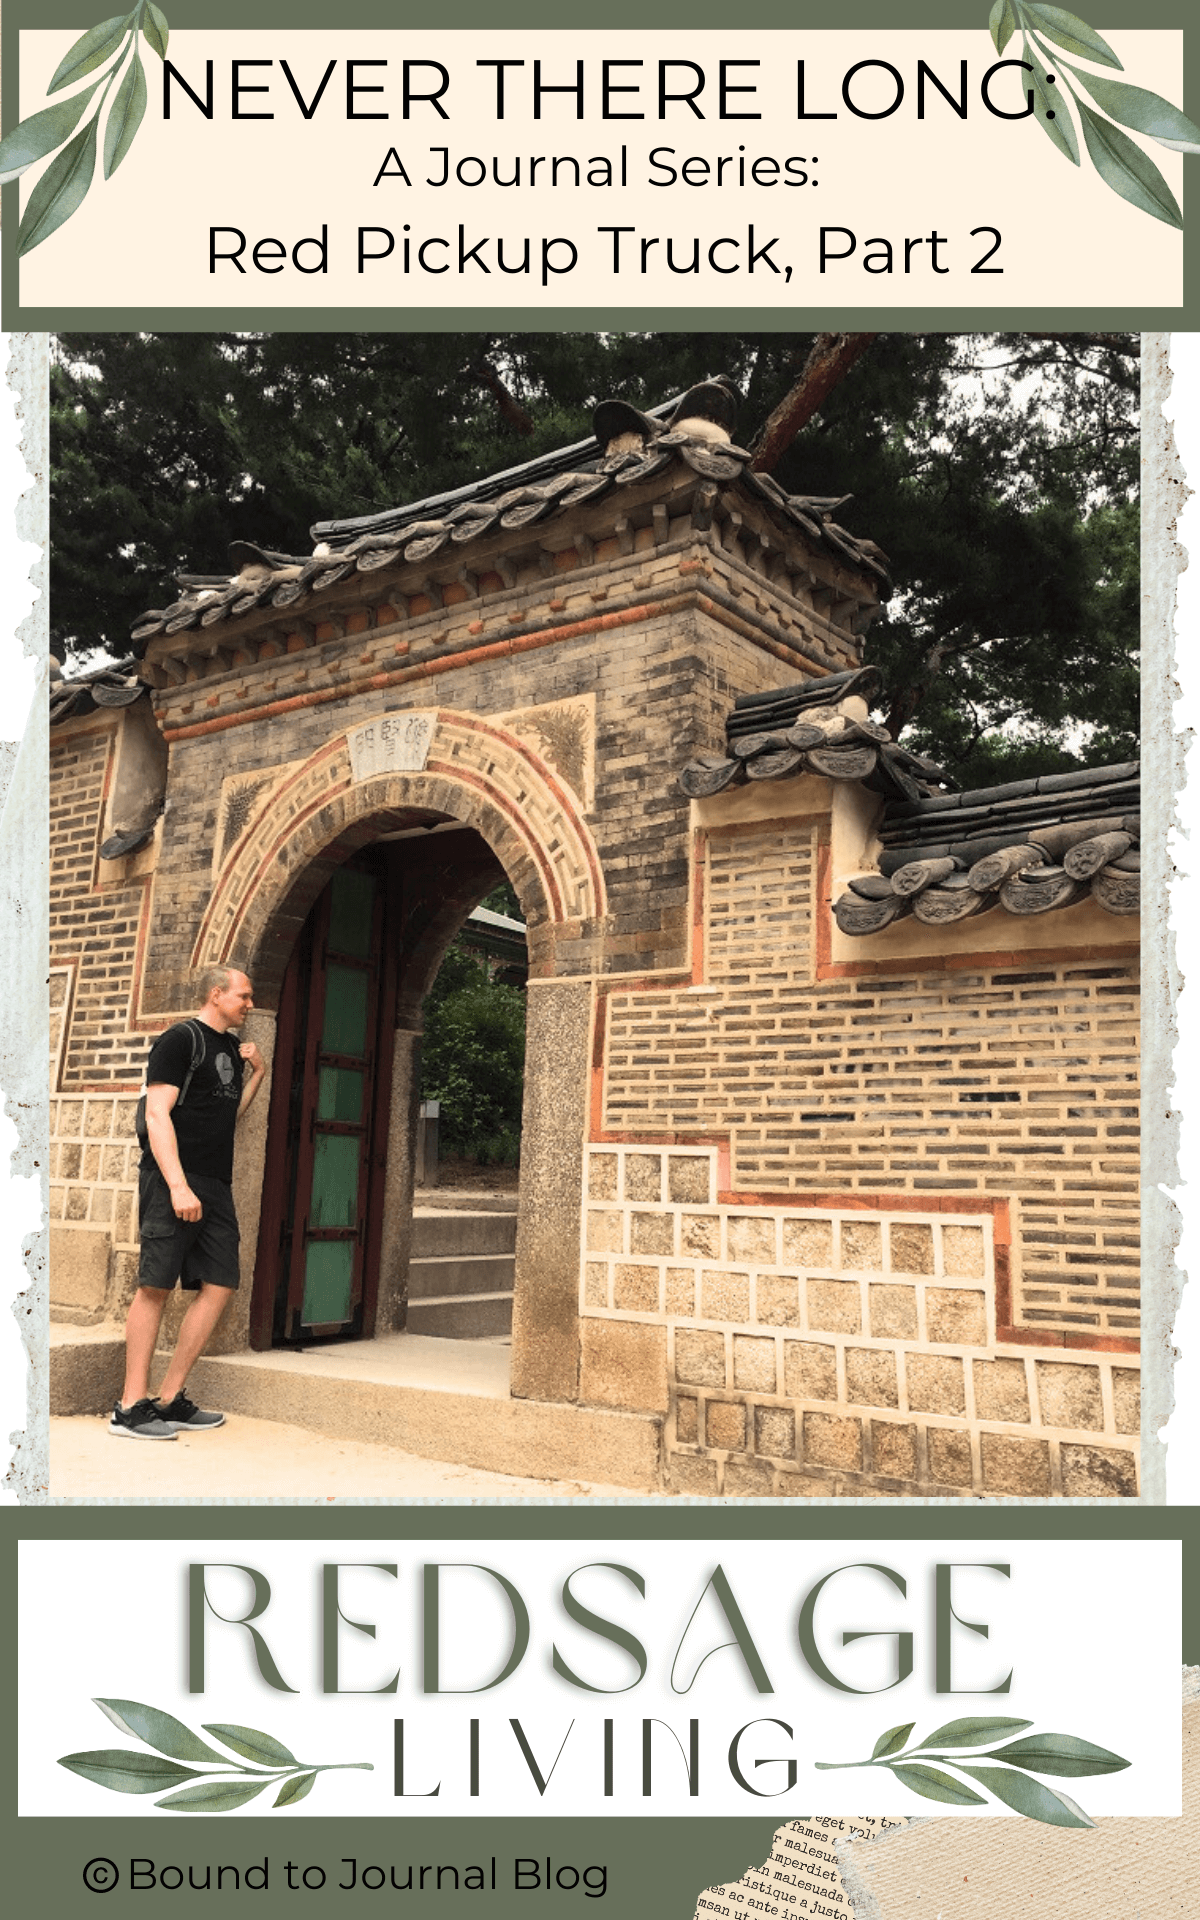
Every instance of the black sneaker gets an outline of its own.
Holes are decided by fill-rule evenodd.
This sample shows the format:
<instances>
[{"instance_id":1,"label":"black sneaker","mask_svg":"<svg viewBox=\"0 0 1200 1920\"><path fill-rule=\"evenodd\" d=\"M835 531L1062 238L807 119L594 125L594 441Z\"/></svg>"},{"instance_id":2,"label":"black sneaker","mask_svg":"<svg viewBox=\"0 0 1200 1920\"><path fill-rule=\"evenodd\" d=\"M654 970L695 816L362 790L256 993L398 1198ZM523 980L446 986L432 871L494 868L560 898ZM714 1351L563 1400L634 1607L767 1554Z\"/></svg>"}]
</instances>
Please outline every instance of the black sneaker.
<instances>
[{"instance_id":1,"label":"black sneaker","mask_svg":"<svg viewBox=\"0 0 1200 1920\"><path fill-rule=\"evenodd\" d=\"M221 1412L201 1410L182 1391L169 1404L157 1406L156 1410L159 1422L168 1429L172 1435L180 1431L200 1431L218 1428L225 1423L225 1415Z\"/></svg>"},{"instance_id":2,"label":"black sneaker","mask_svg":"<svg viewBox=\"0 0 1200 1920\"><path fill-rule=\"evenodd\" d=\"M116 1435L147 1440L175 1440L177 1430L162 1419L156 1401L144 1397L129 1408L123 1407L119 1401L115 1406L107 1431Z\"/></svg>"}]
</instances>

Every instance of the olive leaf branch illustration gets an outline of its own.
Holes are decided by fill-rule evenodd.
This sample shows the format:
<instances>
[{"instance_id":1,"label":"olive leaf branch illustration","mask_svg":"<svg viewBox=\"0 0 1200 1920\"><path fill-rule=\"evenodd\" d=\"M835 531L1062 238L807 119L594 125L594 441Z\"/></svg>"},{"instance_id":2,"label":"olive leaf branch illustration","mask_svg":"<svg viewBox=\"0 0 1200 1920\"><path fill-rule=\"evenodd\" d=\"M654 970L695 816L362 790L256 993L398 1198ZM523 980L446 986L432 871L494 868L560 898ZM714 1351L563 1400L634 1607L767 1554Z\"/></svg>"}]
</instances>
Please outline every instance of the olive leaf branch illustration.
<instances>
[{"instance_id":1,"label":"olive leaf branch illustration","mask_svg":"<svg viewBox=\"0 0 1200 1920\"><path fill-rule=\"evenodd\" d=\"M274 1808L293 1805L308 1796L319 1773L335 1770L373 1770L373 1762L312 1764L298 1761L289 1749L269 1735L237 1724L205 1724L203 1728L242 1760L227 1758L171 1715L132 1700L98 1698L93 1702L119 1730L154 1750L150 1754L128 1749L109 1749L70 1754L59 1759L58 1764L112 1791L145 1795L174 1788L154 1805L178 1812L226 1812L245 1804L271 1786L279 1786ZM215 1761L217 1767L199 1768L182 1762Z\"/></svg>"},{"instance_id":2,"label":"olive leaf branch illustration","mask_svg":"<svg viewBox=\"0 0 1200 1920\"><path fill-rule=\"evenodd\" d=\"M1160 170L1120 127L1129 127L1166 148L1183 152L1200 152L1200 127L1156 93L1080 69L1053 53L1046 42L1094 64L1123 71L1122 63L1101 36L1079 17L1056 6L1037 4L1032 0L995 0L988 25L998 54L1020 29L1024 62L1031 68L1035 118L1059 151L1075 165L1080 165L1079 144L1067 94L1078 112L1088 155L1102 179L1111 189L1144 212L1181 230L1182 213ZM1074 81L1089 95L1095 106L1086 103Z\"/></svg>"},{"instance_id":3,"label":"olive leaf branch illustration","mask_svg":"<svg viewBox=\"0 0 1200 1920\"><path fill-rule=\"evenodd\" d=\"M1024 1734L1034 1723L1028 1720L985 1716L959 1719L938 1728L928 1739L907 1746L915 1722L891 1728L880 1736L869 1759L859 1762L815 1763L819 1770L886 1766L904 1786L923 1797L953 1805L986 1805L985 1797L941 1769L948 1765L965 1774L1015 1811L1035 1821L1064 1827L1089 1828L1097 1824L1064 1792L1050 1789L1029 1774L1074 1777L1112 1773L1126 1769L1131 1763L1115 1753L1071 1735L1049 1733L1014 1740L996 1749L990 1743L1007 1735ZM983 1747L990 1750L960 1758L958 1752ZM980 1766L979 1761L1003 1762L1000 1766Z\"/></svg>"},{"instance_id":4,"label":"olive leaf branch illustration","mask_svg":"<svg viewBox=\"0 0 1200 1920\"><path fill-rule=\"evenodd\" d=\"M28 253L64 224L82 203L93 181L100 119L117 74L125 67L106 122L103 146L104 179L110 178L127 154L143 118L147 102L147 84L138 46L139 37L164 60L169 38L168 22L153 0L141 0L128 14L107 20L83 34L66 53L46 89L49 96L92 73L113 55L112 66L81 90L20 122L0 143L0 186L16 179L59 146L63 148L33 188L18 233L18 257ZM87 105L102 87L94 114L79 131L75 131Z\"/></svg>"}]
</instances>

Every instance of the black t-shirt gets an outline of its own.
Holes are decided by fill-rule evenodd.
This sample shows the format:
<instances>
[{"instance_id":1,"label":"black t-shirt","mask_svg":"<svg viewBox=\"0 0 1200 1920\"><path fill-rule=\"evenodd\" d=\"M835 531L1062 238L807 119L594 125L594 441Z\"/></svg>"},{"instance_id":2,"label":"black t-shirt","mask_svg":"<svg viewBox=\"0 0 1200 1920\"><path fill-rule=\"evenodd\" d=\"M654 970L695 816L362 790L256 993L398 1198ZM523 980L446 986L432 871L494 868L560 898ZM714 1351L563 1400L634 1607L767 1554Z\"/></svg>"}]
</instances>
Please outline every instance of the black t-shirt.
<instances>
[{"instance_id":1,"label":"black t-shirt","mask_svg":"<svg viewBox=\"0 0 1200 1920\"><path fill-rule=\"evenodd\" d=\"M219 1033L200 1020L171 1026L152 1046L146 1077L147 1088L161 1083L182 1089L193 1057L193 1034L203 1035L204 1055L191 1078L185 1098L175 1104L170 1116L175 1132L181 1165L186 1176L204 1176L232 1182L234 1134L243 1087L244 1067L240 1054L240 1042L230 1033Z\"/></svg>"}]
</instances>

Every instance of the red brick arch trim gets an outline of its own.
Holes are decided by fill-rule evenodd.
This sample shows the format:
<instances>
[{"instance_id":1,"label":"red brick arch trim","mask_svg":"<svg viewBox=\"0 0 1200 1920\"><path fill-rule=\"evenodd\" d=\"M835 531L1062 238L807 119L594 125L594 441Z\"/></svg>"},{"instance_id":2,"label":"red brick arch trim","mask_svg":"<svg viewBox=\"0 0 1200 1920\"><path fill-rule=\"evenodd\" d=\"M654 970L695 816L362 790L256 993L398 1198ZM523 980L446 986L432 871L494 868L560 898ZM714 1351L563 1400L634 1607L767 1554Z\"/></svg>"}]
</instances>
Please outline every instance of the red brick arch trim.
<instances>
[{"instance_id":1,"label":"red brick arch trim","mask_svg":"<svg viewBox=\"0 0 1200 1920\"><path fill-rule=\"evenodd\" d=\"M606 889L597 849L574 794L530 745L495 722L440 708L425 768L419 772L385 773L354 782L346 730L340 732L266 793L221 867L193 948L192 965L199 968L243 955L251 964L279 907L291 891L301 871L342 835L373 815L410 806L442 811L475 827L509 870L523 869L528 915L559 928L597 919L606 911Z\"/></svg>"}]
</instances>

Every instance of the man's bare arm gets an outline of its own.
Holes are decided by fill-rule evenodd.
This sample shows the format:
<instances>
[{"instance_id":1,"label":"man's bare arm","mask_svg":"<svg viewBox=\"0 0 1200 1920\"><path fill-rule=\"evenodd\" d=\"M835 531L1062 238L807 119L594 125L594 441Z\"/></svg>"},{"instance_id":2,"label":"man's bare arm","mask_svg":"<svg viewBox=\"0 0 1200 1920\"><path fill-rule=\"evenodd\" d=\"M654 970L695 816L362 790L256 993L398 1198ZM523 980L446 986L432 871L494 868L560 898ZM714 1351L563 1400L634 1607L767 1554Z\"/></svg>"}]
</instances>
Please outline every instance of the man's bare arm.
<instances>
[{"instance_id":1,"label":"man's bare arm","mask_svg":"<svg viewBox=\"0 0 1200 1920\"><path fill-rule=\"evenodd\" d=\"M255 1043L249 1042L240 1047L240 1058L252 1068L250 1078L245 1082L238 1110L239 1119L255 1097L265 1074L265 1064Z\"/></svg>"},{"instance_id":2,"label":"man's bare arm","mask_svg":"<svg viewBox=\"0 0 1200 1920\"><path fill-rule=\"evenodd\" d=\"M202 1203L191 1189L181 1166L176 1135L171 1115L179 1096L180 1088L166 1083L155 1083L146 1089L146 1122L151 1151L155 1161L168 1186L173 1208L178 1218L191 1223L202 1218Z\"/></svg>"}]
</instances>

